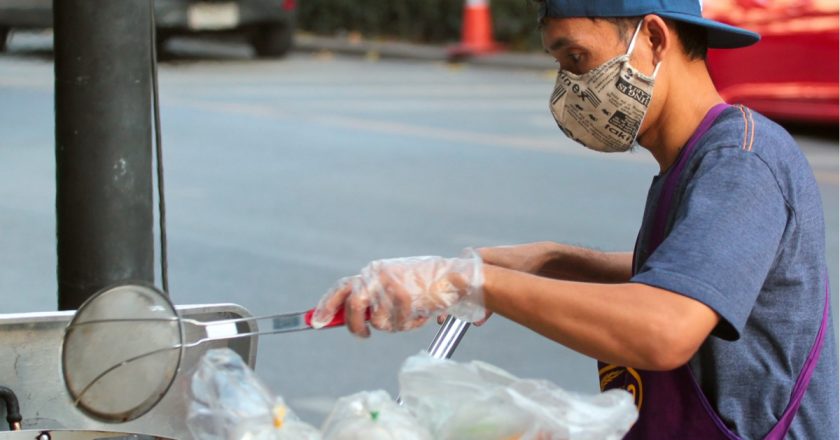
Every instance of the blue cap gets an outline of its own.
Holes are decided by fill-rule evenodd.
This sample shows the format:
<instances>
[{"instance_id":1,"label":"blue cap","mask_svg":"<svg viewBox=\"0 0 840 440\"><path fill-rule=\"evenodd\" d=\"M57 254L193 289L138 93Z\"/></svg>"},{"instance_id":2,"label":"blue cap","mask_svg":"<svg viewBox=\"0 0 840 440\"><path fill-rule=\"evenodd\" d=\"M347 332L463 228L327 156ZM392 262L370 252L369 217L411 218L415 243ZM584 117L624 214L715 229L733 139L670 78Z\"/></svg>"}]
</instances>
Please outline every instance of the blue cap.
<instances>
[{"instance_id":1,"label":"blue cap","mask_svg":"<svg viewBox=\"0 0 840 440\"><path fill-rule=\"evenodd\" d=\"M711 20L702 17L702 0L543 0L540 12L540 19L545 17L554 18L586 17L590 18L609 17L632 17L653 14L664 18L696 25L706 29L708 37L707 41L710 48L735 48L748 46L760 41L760 35L754 32Z\"/></svg>"}]
</instances>

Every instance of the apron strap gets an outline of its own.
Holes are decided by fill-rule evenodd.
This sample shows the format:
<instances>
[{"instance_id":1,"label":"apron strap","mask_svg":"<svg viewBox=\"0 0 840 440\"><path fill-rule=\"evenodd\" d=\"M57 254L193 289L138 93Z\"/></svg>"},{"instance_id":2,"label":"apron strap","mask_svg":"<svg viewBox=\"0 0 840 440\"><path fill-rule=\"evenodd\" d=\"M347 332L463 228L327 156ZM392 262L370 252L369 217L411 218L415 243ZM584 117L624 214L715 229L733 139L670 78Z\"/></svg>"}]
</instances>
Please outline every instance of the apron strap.
<instances>
[{"instance_id":1,"label":"apron strap","mask_svg":"<svg viewBox=\"0 0 840 440\"><path fill-rule=\"evenodd\" d=\"M708 131L720 114L725 110L731 106L725 103L720 103L710 109L692 136L687 142L676 161L668 172L655 214L653 226L648 248L650 254L664 241L666 225L668 216L671 210L674 194L678 185L679 179L695 147L704 134Z\"/></svg>"},{"instance_id":2,"label":"apron strap","mask_svg":"<svg viewBox=\"0 0 840 440\"><path fill-rule=\"evenodd\" d=\"M790 401L782 416L770 432L765 436L765 440L782 440L788 432L809 385L815 369L819 360L824 342L829 320L830 298L830 287L827 273L825 273L825 292L826 290L825 302L821 325L815 340L792 390Z\"/></svg>"}]
</instances>

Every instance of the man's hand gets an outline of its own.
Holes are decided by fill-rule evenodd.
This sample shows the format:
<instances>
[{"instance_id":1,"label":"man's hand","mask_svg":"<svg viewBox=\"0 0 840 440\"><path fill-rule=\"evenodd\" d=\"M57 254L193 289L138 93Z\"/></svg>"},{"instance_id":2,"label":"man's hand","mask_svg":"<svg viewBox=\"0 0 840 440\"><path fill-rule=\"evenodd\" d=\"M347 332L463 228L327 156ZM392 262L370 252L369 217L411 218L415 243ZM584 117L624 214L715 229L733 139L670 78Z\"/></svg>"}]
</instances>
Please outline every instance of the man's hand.
<instances>
[{"instance_id":1,"label":"man's hand","mask_svg":"<svg viewBox=\"0 0 840 440\"><path fill-rule=\"evenodd\" d=\"M485 264L502 267L513 270L534 274L538 274L542 269L551 259L551 251L556 245L550 242L537 242L535 243L479 248L477 251ZM482 326L492 315L492 311L487 311L483 318L472 323L474 326ZM437 317L437 322L442 325L448 316L445 312Z\"/></svg>"},{"instance_id":2,"label":"man's hand","mask_svg":"<svg viewBox=\"0 0 840 440\"><path fill-rule=\"evenodd\" d=\"M366 311L370 309L370 324L377 329L387 331L404 331L421 326L434 314L445 312L465 320L476 321L484 318L483 295L483 263L477 253L469 249L462 258L415 257L380 260L369 263L358 275L340 280L321 300L313 317L313 326L318 328L331 320L339 309L344 306L347 325L350 331L358 336L367 337L370 333L365 320Z\"/></svg>"}]
</instances>

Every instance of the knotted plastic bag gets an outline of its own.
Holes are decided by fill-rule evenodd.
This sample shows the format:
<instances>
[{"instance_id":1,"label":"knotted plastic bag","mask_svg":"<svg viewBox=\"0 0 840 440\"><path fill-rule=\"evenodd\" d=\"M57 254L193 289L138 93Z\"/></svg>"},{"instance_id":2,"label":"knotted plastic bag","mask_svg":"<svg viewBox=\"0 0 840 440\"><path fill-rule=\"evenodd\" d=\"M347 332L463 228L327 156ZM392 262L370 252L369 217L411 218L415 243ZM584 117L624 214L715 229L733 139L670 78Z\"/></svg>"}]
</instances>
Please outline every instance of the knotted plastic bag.
<instances>
[{"instance_id":1,"label":"knotted plastic bag","mask_svg":"<svg viewBox=\"0 0 840 440\"><path fill-rule=\"evenodd\" d=\"M322 427L322 432L325 440L433 440L428 432L414 417L408 410L398 405L387 392L380 390L369 392L362 392L339 399Z\"/></svg>"},{"instance_id":2,"label":"knotted plastic bag","mask_svg":"<svg viewBox=\"0 0 840 440\"><path fill-rule=\"evenodd\" d=\"M520 379L494 366L478 361L463 363L431 358L426 352L406 359L399 376L402 402L432 434L436 440L619 440L628 431L637 418L637 413L631 394L621 390L612 390L602 394L584 395L565 391L548 381Z\"/></svg>"},{"instance_id":3,"label":"knotted plastic bag","mask_svg":"<svg viewBox=\"0 0 840 440\"><path fill-rule=\"evenodd\" d=\"M321 436L316 429L300 421L279 396L274 396L261 382L239 355L227 348L221 348L208 351L200 360L190 382L190 402L188 410L187 426L195 439L200 440L320 440Z\"/></svg>"}]
</instances>

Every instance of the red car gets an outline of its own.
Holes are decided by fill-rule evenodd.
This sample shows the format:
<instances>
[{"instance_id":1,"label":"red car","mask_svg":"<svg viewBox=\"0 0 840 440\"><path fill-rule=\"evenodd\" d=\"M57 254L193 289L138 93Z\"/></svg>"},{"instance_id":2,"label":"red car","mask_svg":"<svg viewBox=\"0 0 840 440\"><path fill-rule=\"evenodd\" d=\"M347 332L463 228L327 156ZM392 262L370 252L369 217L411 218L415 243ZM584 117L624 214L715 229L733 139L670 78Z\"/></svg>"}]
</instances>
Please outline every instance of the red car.
<instances>
[{"instance_id":1,"label":"red car","mask_svg":"<svg viewBox=\"0 0 840 440\"><path fill-rule=\"evenodd\" d=\"M713 80L721 94L728 102L744 104L778 120L838 124L838 50L838 0L705 0L704 15L710 18L755 31L762 35L762 40L753 46L735 50L710 50L708 60Z\"/></svg>"}]
</instances>

